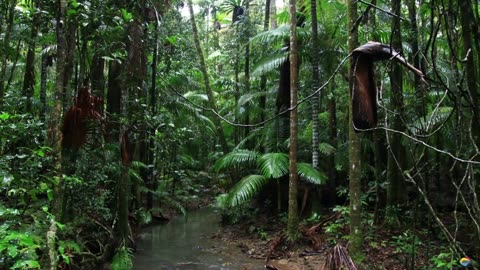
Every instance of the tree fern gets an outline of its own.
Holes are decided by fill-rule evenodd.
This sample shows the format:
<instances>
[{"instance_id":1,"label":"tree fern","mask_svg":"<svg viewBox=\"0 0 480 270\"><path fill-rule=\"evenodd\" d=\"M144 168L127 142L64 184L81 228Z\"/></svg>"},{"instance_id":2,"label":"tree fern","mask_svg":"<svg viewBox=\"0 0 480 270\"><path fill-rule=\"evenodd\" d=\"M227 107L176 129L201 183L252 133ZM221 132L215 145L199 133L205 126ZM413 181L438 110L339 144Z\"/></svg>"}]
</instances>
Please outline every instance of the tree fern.
<instances>
[{"instance_id":1,"label":"tree fern","mask_svg":"<svg viewBox=\"0 0 480 270\"><path fill-rule=\"evenodd\" d=\"M241 180L230 190L225 204L228 206L233 207L237 206L245 202L250 200L254 195L258 193L261 189L270 179L263 175L259 175L253 174L245 177Z\"/></svg>"}]
</instances>

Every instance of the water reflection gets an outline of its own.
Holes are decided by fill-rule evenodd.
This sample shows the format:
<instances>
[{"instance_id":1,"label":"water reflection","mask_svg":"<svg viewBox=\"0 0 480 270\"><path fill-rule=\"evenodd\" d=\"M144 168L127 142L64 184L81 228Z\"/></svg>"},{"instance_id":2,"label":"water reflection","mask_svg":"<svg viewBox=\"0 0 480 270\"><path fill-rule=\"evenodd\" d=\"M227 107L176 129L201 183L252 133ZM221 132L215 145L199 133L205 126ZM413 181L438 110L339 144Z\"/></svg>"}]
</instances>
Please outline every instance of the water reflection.
<instances>
[{"instance_id":1,"label":"water reflection","mask_svg":"<svg viewBox=\"0 0 480 270\"><path fill-rule=\"evenodd\" d=\"M192 270L216 269L225 270L251 270L264 269L262 261L254 260L249 258L244 254L237 247L223 243L217 238L212 237L216 232L220 230L220 215L212 209L203 209L189 213L188 218L178 217L167 224L155 226L145 229L137 243L137 251L135 255L134 269L139 270L175 270L179 269Z\"/></svg>"}]
</instances>

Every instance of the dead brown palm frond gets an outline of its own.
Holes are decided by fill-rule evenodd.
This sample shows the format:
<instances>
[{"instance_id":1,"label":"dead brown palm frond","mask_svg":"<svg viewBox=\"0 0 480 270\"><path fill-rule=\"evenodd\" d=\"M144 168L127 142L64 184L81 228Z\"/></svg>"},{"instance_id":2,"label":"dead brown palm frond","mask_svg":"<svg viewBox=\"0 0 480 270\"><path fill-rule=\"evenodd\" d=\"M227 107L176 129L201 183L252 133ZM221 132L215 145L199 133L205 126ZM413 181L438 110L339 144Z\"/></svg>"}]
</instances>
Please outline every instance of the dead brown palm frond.
<instances>
[{"instance_id":1,"label":"dead brown palm frond","mask_svg":"<svg viewBox=\"0 0 480 270\"><path fill-rule=\"evenodd\" d=\"M326 255L323 261L315 270L337 270L341 269L352 270L357 270L355 265L348 252L347 248L340 244L338 244L330 250Z\"/></svg>"},{"instance_id":2,"label":"dead brown palm frond","mask_svg":"<svg viewBox=\"0 0 480 270\"><path fill-rule=\"evenodd\" d=\"M89 124L90 119L91 120L97 121L100 126L103 118L102 105L103 107L103 98L92 95L91 91L89 87L82 87L79 91L74 103L65 115L62 130L62 148L78 149L86 143L87 134L92 128Z\"/></svg>"}]
</instances>

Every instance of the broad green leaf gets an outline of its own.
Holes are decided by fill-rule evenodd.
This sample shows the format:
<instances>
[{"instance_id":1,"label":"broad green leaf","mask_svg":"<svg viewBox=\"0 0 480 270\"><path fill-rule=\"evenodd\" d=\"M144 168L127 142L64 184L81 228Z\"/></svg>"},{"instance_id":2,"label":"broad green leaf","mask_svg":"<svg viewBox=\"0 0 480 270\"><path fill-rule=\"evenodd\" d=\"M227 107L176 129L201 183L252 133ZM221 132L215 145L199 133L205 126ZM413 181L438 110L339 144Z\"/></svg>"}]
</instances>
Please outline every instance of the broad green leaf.
<instances>
[{"instance_id":1,"label":"broad green leaf","mask_svg":"<svg viewBox=\"0 0 480 270\"><path fill-rule=\"evenodd\" d=\"M288 174L289 159L287 154L283 153L268 153L263 155L259 158L258 163L260 169L264 176L274 178L278 178L287 174Z\"/></svg>"},{"instance_id":2,"label":"broad green leaf","mask_svg":"<svg viewBox=\"0 0 480 270\"><path fill-rule=\"evenodd\" d=\"M227 201L227 205L234 207L243 203L250 200L254 195L258 193L261 189L270 179L262 175L250 175L245 177L240 181L230 190Z\"/></svg>"}]
</instances>

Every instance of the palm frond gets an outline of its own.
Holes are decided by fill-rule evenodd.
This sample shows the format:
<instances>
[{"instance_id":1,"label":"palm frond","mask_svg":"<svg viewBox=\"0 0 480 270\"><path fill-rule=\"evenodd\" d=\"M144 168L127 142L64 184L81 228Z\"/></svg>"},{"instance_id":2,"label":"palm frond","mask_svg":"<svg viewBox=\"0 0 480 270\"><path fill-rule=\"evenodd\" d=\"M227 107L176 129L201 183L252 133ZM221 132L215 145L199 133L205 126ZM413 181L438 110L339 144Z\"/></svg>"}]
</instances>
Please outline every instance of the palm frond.
<instances>
[{"instance_id":1,"label":"palm frond","mask_svg":"<svg viewBox=\"0 0 480 270\"><path fill-rule=\"evenodd\" d=\"M264 127L259 127L249 132L249 134L238 143L236 147L235 145L235 150L238 149L239 149L244 146L247 142L252 140L252 138L259 137L260 137L263 135L264 131ZM259 142L257 141L257 143L261 143Z\"/></svg>"},{"instance_id":2,"label":"palm frond","mask_svg":"<svg viewBox=\"0 0 480 270\"><path fill-rule=\"evenodd\" d=\"M244 149L237 149L227 154L216 162L213 168L217 171L227 168L231 166L247 163L251 163L255 162L258 158L259 157L259 153L255 151Z\"/></svg>"},{"instance_id":3,"label":"palm frond","mask_svg":"<svg viewBox=\"0 0 480 270\"><path fill-rule=\"evenodd\" d=\"M449 118L453 113L453 107L439 107L438 110L435 110L424 117L421 117L411 124L409 128L412 133L423 134L427 133L433 130L433 128L437 127L449 119Z\"/></svg>"},{"instance_id":4,"label":"palm frond","mask_svg":"<svg viewBox=\"0 0 480 270\"><path fill-rule=\"evenodd\" d=\"M328 156L334 154L336 150L335 147L334 147L328 143L327 143L324 142L319 144L318 148L320 152Z\"/></svg>"},{"instance_id":5,"label":"palm frond","mask_svg":"<svg viewBox=\"0 0 480 270\"><path fill-rule=\"evenodd\" d=\"M288 52L279 52L281 53L277 53L269 55L261 59L258 64L254 67L252 72L251 75L253 77L258 77L266 74L279 68L288 58Z\"/></svg>"},{"instance_id":6,"label":"palm frond","mask_svg":"<svg viewBox=\"0 0 480 270\"><path fill-rule=\"evenodd\" d=\"M240 97L238 100L237 109L241 106L242 106L248 103L252 103L253 101L253 99L258 98L262 96L264 96L267 94L264 92L255 92L253 93L247 93L241 96Z\"/></svg>"},{"instance_id":7,"label":"palm frond","mask_svg":"<svg viewBox=\"0 0 480 270\"><path fill-rule=\"evenodd\" d=\"M201 122L205 124L201 126L210 132L210 134L213 135L215 134L215 131L216 127L212 120L206 116L202 114L199 113L195 115L200 121Z\"/></svg>"},{"instance_id":8,"label":"palm frond","mask_svg":"<svg viewBox=\"0 0 480 270\"><path fill-rule=\"evenodd\" d=\"M186 93L183 96L188 99L192 101L208 101L208 98L206 94L201 94L194 92L190 91Z\"/></svg>"},{"instance_id":9,"label":"palm frond","mask_svg":"<svg viewBox=\"0 0 480 270\"><path fill-rule=\"evenodd\" d=\"M234 186L230 191L227 200L226 205L233 207L237 206L241 204L250 200L254 195L258 193L261 189L270 179L263 175L258 175L252 174L254 175L249 175L245 177Z\"/></svg>"},{"instance_id":10,"label":"palm frond","mask_svg":"<svg viewBox=\"0 0 480 270\"><path fill-rule=\"evenodd\" d=\"M261 32L255 36L251 39L252 44L258 43L263 44L267 44L272 46L275 44L281 44L287 40L289 39L290 32L289 25L284 24L278 27L279 28L268 30L270 31Z\"/></svg>"},{"instance_id":11,"label":"palm frond","mask_svg":"<svg viewBox=\"0 0 480 270\"><path fill-rule=\"evenodd\" d=\"M263 155L258 159L258 163L260 170L265 177L272 178L278 178L287 174L289 169L289 162L288 155L284 153L277 153L268 153Z\"/></svg>"},{"instance_id":12,"label":"palm frond","mask_svg":"<svg viewBox=\"0 0 480 270\"><path fill-rule=\"evenodd\" d=\"M298 163L297 165L297 169L300 176L307 181L314 184L321 185L325 183L327 179L327 177L324 173L319 171L312 166L311 164L305 163Z\"/></svg>"}]
</instances>

